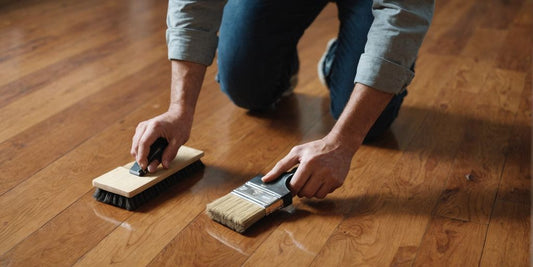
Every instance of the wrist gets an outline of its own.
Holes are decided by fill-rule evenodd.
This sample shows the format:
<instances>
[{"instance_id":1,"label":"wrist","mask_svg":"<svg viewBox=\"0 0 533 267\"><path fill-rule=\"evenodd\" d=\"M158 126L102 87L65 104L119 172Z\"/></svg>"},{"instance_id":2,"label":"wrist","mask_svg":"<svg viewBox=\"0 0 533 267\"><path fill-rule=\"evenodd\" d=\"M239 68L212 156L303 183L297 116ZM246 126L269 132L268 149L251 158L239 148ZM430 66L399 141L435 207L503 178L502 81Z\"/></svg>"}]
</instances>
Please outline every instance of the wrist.
<instances>
[{"instance_id":1,"label":"wrist","mask_svg":"<svg viewBox=\"0 0 533 267\"><path fill-rule=\"evenodd\" d=\"M169 107L169 109L165 112L165 116L167 119L171 124L184 125L190 125L192 126L193 117L194 117L193 111L189 109L184 108L180 106L172 105L172 103Z\"/></svg>"},{"instance_id":2,"label":"wrist","mask_svg":"<svg viewBox=\"0 0 533 267\"><path fill-rule=\"evenodd\" d=\"M362 137L346 135L342 133L332 130L323 139L324 142L331 145L337 149L341 150L353 156L359 148L362 143L364 136Z\"/></svg>"},{"instance_id":3,"label":"wrist","mask_svg":"<svg viewBox=\"0 0 533 267\"><path fill-rule=\"evenodd\" d=\"M356 151L362 143L370 129L385 107L392 97L392 94L381 92L363 84L355 84L355 86L351 96L343 112L328 135L328 139L332 140L344 147L353 151Z\"/></svg>"}]
</instances>

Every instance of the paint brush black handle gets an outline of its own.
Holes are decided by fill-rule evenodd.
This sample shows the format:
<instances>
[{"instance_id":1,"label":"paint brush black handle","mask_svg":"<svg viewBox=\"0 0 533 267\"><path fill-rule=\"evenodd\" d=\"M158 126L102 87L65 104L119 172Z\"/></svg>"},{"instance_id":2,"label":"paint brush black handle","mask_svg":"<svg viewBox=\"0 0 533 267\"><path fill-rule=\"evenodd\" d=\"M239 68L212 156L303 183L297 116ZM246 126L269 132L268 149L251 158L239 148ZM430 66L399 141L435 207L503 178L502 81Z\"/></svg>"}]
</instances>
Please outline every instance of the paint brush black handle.
<instances>
[{"instance_id":1,"label":"paint brush black handle","mask_svg":"<svg viewBox=\"0 0 533 267\"><path fill-rule=\"evenodd\" d=\"M289 183L297 169L298 168L295 168L290 171L282 174L275 180L271 182L265 183L266 186L273 191L274 191L280 194L285 195L291 192Z\"/></svg>"},{"instance_id":2,"label":"paint brush black handle","mask_svg":"<svg viewBox=\"0 0 533 267\"><path fill-rule=\"evenodd\" d=\"M297 169L296 167L291 170L291 171L283 173L278 179L273 182L273 187L275 187L278 189L274 191L279 192L282 196L283 203L283 207L286 207L292 204L292 200L293 196L291 191L290 190L290 184L289 184Z\"/></svg>"},{"instance_id":3,"label":"paint brush black handle","mask_svg":"<svg viewBox=\"0 0 533 267\"><path fill-rule=\"evenodd\" d=\"M147 158L148 160L148 165L154 161L155 160L159 160L157 161L161 162L163 153L165 148L168 146L168 141L164 138L160 137L150 146L150 150ZM138 176L142 176L146 174L148 172L147 169L142 169L136 161L132 167L131 167L129 171L130 173Z\"/></svg>"}]
</instances>

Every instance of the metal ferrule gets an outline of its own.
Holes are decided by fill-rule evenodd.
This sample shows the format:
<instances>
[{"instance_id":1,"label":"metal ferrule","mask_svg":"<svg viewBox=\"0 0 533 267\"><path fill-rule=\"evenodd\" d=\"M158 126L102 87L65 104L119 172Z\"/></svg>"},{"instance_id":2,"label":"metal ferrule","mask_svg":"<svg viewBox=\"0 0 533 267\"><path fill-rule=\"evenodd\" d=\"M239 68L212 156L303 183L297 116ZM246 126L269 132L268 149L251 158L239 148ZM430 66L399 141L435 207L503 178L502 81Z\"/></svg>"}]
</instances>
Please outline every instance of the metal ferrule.
<instances>
[{"instance_id":1,"label":"metal ferrule","mask_svg":"<svg viewBox=\"0 0 533 267\"><path fill-rule=\"evenodd\" d=\"M294 171L282 175L275 181L271 183L263 183L261 179L262 176L257 176L252 179L241 186L233 190L232 193L242 198L261 206L261 207L265 208L267 215L277 210L292 204L292 196L290 191L286 185L294 173Z\"/></svg>"},{"instance_id":2,"label":"metal ferrule","mask_svg":"<svg viewBox=\"0 0 533 267\"><path fill-rule=\"evenodd\" d=\"M270 214L274 211L283 207L283 203L282 196L272 191L259 187L252 183L248 182L243 185L233 190L232 193L242 198L261 206L266 210L266 214Z\"/></svg>"}]
</instances>

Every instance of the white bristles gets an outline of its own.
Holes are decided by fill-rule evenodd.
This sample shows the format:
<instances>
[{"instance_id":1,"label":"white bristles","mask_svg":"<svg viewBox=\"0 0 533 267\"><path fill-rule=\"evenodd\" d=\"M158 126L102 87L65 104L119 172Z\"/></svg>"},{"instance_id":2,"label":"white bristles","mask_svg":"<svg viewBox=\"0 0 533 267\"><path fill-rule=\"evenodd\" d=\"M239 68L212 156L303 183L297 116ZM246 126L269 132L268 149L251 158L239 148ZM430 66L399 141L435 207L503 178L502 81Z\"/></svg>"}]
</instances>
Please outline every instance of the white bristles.
<instances>
[{"instance_id":1,"label":"white bristles","mask_svg":"<svg viewBox=\"0 0 533 267\"><path fill-rule=\"evenodd\" d=\"M207 205L207 213L210 218L240 233L244 232L249 227L262 218L266 216L266 209L263 207L255 203L231 193L230 193L212 202Z\"/></svg>"}]
</instances>

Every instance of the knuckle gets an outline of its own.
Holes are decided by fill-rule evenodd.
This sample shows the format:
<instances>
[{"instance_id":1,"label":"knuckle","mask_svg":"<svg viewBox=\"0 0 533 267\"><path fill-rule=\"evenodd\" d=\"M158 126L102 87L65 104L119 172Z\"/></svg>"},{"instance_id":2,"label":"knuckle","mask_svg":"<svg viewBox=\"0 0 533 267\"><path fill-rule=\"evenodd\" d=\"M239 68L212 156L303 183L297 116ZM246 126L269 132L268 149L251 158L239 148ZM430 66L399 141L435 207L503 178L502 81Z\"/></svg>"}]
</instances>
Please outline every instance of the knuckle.
<instances>
[{"instance_id":1,"label":"knuckle","mask_svg":"<svg viewBox=\"0 0 533 267\"><path fill-rule=\"evenodd\" d=\"M140 130L141 129L145 128L147 123L145 122L147 121L143 121L139 123L138 124L136 129Z\"/></svg>"},{"instance_id":2,"label":"knuckle","mask_svg":"<svg viewBox=\"0 0 533 267\"><path fill-rule=\"evenodd\" d=\"M318 163L318 159L315 157L310 157L305 160L308 165L314 165Z\"/></svg>"},{"instance_id":3,"label":"knuckle","mask_svg":"<svg viewBox=\"0 0 533 267\"><path fill-rule=\"evenodd\" d=\"M161 127L161 123L159 121L155 120L154 120L150 122L150 127L156 129L156 128L160 128Z\"/></svg>"},{"instance_id":4,"label":"knuckle","mask_svg":"<svg viewBox=\"0 0 533 267\"><path fill-rule=\"evenodd\" d=\"M156 129L162 128L164 123L162 121L155 119L150 120L147 124L148 129L149 128Z\"/></svg>"},{"instance_id":5,"label":"knuckle","mask_svg":"<svg viewBox=\"0 0 533 267\"><path fill-rule=\"evenodd\" d=\"M290 154L294 155L295 154L299 154L301 150L301 147L300 146L296 146L292 148L289 153Z\"/></svg>"},{"instance_id":6,"label":"knuckle","mask_svg":"<svg viewBox=\"0 0 533 267\"><path fill-rule=\"evenodd\" d=\"M293 192L297 192L300 197L301 191L301 186L297 184L294 184L291 182L290 186Z\"/></svg>"},{"instance_id":7,"label":"knuckle","mask_svg":"<svg viewBox=\"0 0 533 267\"><path fill-rule=\"evenodd\" d=\"M301 195L305 197L309 197L311 195L309 191L305 188L303 188L300 192Z\"/></svg>"}]
</instances>

